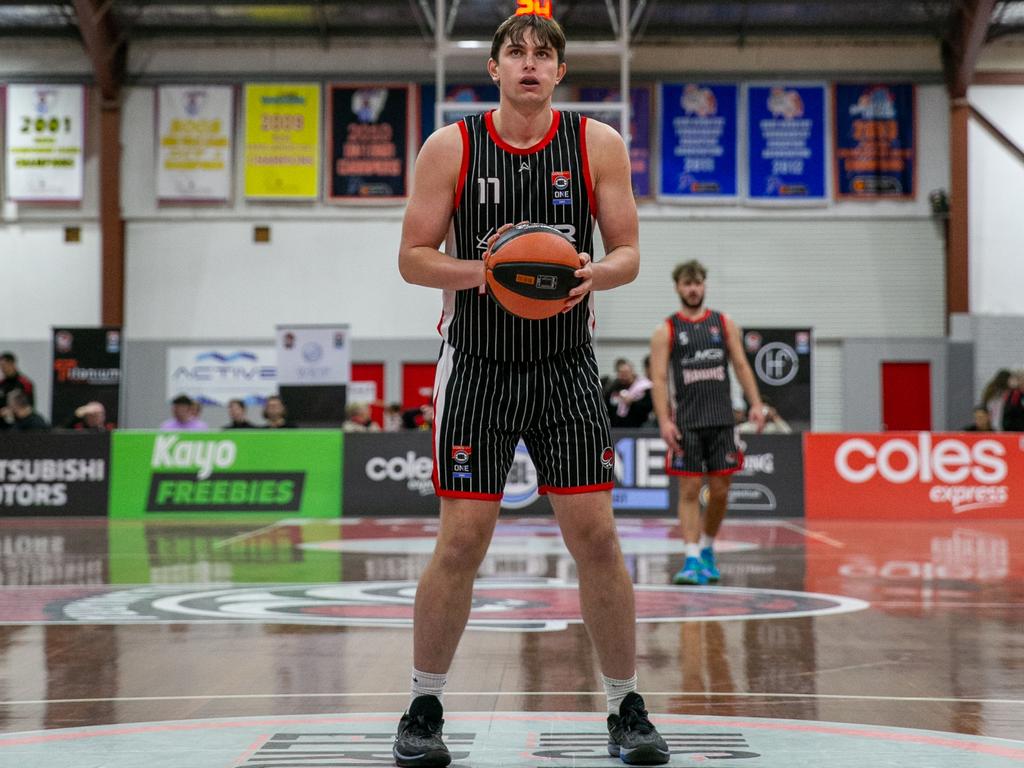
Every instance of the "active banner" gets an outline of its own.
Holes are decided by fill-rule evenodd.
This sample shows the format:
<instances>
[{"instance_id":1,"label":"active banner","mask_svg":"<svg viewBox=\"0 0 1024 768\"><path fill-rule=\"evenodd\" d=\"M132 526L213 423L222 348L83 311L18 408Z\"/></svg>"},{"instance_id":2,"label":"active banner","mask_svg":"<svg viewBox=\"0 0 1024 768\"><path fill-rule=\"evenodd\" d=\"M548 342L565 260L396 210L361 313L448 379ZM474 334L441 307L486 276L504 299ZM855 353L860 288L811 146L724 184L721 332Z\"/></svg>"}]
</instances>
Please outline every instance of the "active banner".
<instances>
[{"instance_id":1,"label":"active banner","mask_svg":"<svg viewBox=\"0 0 1024 768\"><path fill-rule=\"evenodd\" d=\"M52 424L57 427L75 425L77 408L96 401L105 407L107 428L116 428L118 420L121 373L121 328L116 326L53 328L53 361L51 403Z\"/></svg>"},{"instance_id":2,"label":"active banner","mask_svg":"<svg viewBox=\"0 0 1024 768\"><path fill-rule=\"evenodd\" d=\"M0 517L17 516L104 516L107 512L109 473L110 437L108 433L53 433L7 432L3 438L3 456L0 460Z\"/></svg>"},{"instance_id":3,"label":"active banner","mask_svg":"<svg viewBox=\"0 0 1024 768\"><path fill-rule=\"evenodd\" d=\"M989 518L1024 518L1024 452L1019 435L984 433L888 433L804 434L804 447L807 518L950 519L965 521Z\"/></svg>"},{"instance_id":4,"label":"active banner","mask_svg":"<svg viewBox=\"0 0 1024 768\"><path fill-rule=\"evenodd\" d=\"M342 435L339 431L275 430L258 431L238 430L231 433L159 433L127 431L114 433L112 453L111 517L143 517L156 513L265 513L281 516L336 518L341 514L340 472Z\"/></svg>"}]
</instances>

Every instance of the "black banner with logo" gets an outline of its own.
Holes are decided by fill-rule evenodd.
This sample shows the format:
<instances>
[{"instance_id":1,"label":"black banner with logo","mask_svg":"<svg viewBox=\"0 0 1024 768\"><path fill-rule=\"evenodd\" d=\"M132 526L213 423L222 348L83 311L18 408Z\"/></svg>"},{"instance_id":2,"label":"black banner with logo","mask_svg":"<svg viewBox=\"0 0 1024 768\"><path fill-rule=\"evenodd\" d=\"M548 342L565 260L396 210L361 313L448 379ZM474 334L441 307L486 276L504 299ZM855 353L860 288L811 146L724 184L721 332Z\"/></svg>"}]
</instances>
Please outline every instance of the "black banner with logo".
<instances>
[{"instance_id":1,"label":"black banner with logo","mask_svg":"<svg viewBox=\"0 0 1024 768\"><path fill-rule=\"evenodd\" d=\"M106 433L27 433L9 432L3 438L3 449L0 453L0 517L17 516L106 516L108 508L110 435Z\"/></svg>"},{"instance_id":2,"label":"black banner with logo","mask_svg":"<svg viewBox=\"0 0 1024 768\"><path fill-rule=\"evenodd\" d=\"M745 328L743 336L743 343L747 358L755 374L760 392L766 404L773 409L766 431L770 433L781 433L809 431L811 427L812 377L812 329L766 328Z\"/></svg>"},{"instance_id":3,"label":"black banner with logo","mask_svg":"<svg viewBox=\"0 0 1024 768\"><path fill-rule=\"evenodd\" d=\"M51 404L52 424L56 427L73 426L76 421L75 410L88 403L97 402L104 406L106 428L117 427L121 366L122 339L120 326L83 328L53 328L53 367Z\"/></svg>"},{"instance_id":4,"label":"black banner with logo","mask_svg":"<svg viewBox=\"0 0 1024 768\"><path fill-rule=\"evenodd\" d=\"M328 176L330 200L391 200L405 198L408 193L408 162L411 86L374 84L352 85L332 84L329 88L329 125L331 133L328 147L331 164Z\"/></svg>"}]
</instances>

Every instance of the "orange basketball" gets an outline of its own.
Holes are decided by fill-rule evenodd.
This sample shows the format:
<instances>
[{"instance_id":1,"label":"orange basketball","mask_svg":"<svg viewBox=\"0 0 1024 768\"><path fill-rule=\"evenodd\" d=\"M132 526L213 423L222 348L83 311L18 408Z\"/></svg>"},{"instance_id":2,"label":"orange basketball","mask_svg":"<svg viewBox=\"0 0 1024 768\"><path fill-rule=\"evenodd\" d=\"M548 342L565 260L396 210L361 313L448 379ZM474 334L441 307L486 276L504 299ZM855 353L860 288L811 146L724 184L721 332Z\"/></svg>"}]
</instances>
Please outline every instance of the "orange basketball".
<instances>
[{"instance_id":1,"label":"orange basketball","mask_svg":"<svg viewBox=\"0 0 1024 768\"><path fill-rule=\"evenodd\" d=\"M487 289L492 298L505 310L522 318L537 320L553 317L564 308L569 291L581 282L574 274L580 267L579 255L569 238L553 226L535 224L522 224L507 230L495 241L485 261Z\"/></svg>"}]
</instances>

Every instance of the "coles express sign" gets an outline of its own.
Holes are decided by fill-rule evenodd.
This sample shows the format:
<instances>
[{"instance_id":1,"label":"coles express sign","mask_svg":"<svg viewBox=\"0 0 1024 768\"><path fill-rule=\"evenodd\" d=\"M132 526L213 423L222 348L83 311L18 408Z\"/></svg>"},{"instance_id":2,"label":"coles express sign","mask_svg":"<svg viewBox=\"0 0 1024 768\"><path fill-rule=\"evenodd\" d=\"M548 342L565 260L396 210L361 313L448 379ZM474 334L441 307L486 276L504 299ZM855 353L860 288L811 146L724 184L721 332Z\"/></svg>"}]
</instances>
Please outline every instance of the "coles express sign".
<instances>
[{"instance_id":1,"label":"coles express sign","mask_svg":"<svg viewBox=\"0 0 1024 768\"><path fill-rule=\"evenodd\" d=\"M953 433L891 433L877 434L805 434L806 516L813 517L930 519L947 518L1024 517L1024 454L1021 435Z\"/></svg>"}]
</instances>

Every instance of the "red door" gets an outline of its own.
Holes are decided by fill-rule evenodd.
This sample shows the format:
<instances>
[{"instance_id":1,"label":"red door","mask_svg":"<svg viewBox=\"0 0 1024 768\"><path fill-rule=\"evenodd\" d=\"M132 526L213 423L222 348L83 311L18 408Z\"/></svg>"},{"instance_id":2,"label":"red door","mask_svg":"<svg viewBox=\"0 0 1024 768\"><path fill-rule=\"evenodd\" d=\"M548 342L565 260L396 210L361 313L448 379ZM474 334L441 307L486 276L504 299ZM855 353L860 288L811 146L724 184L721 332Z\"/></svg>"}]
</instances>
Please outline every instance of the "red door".
<instances>
[{"instance_id":1,"label":"red door","mask_svg":"<svg viewBox=\"0 0 1024 768\"><path fill-rule=\"evenodd\" d=\"M435 363L402 363L402 375L403 409L409 409L432 403L432 395L435 371Z\"/></svg>"},{"instance_id":2,"label":"red door","mask_svg":"<svg viewBox=\"0 0 1024 768\"><path fill-rule=\"evenodd\" d=\"M353 385L367 386L372 384L375 392L372 399L371 410L371 417L379 426L383 426L384 400L384 363L380 362L373 363L351 363L351 380Z\"/></svg>"},{"instance_id":3,"label":"red door","mask_svg":"<svg viewBox=\"0 0 1024 768\"><path fill-rule=\"evenodd\" d=\"M882 362L881 367L882 389L882 429L888 431L927 431L931 429L931 413L930 362Z\"/></svg>"}]
</instances>

